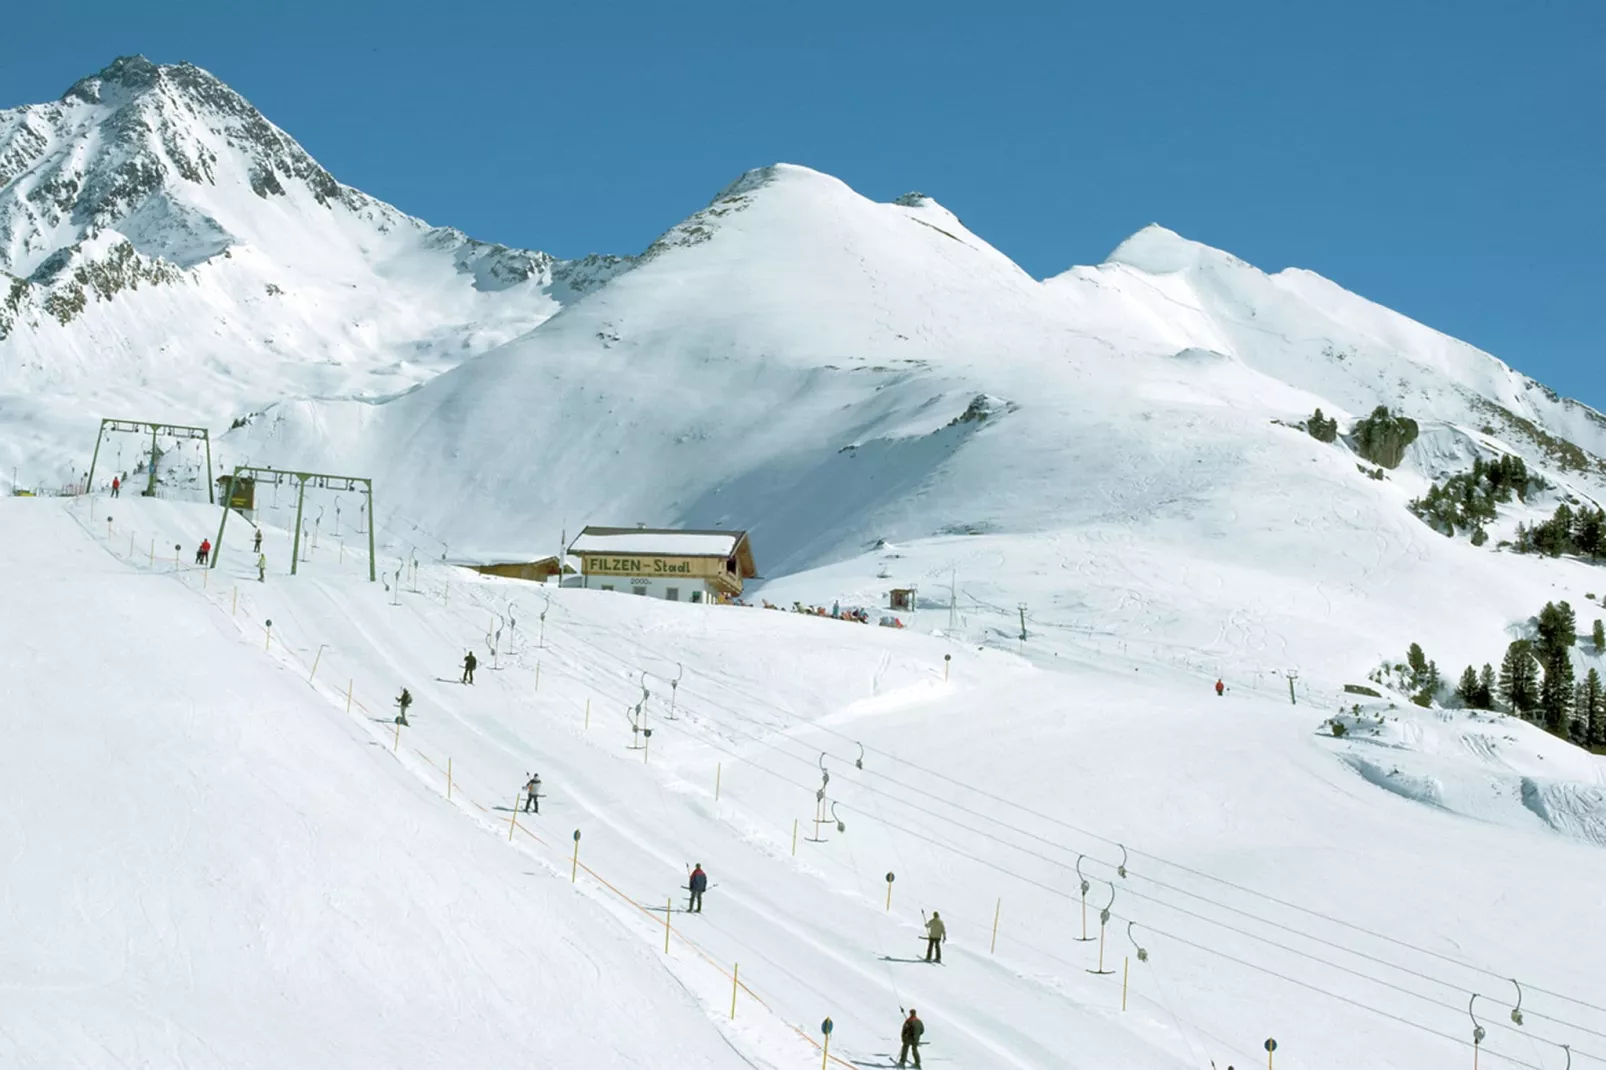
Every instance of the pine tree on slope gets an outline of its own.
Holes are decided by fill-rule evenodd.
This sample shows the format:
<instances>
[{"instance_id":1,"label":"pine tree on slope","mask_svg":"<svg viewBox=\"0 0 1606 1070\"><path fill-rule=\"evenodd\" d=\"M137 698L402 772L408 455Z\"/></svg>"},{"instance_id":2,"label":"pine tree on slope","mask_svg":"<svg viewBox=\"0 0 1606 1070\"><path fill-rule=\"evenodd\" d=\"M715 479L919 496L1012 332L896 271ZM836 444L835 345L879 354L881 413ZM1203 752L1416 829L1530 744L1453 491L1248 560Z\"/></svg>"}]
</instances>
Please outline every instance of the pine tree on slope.
<instances>
[{"instance_id":1,"label":"pine tree on slope","mask_svg":"<svg viewBox=\"0 0 1606 1070\"><path fill-rule=\"evenodd\" d=\"M1585 701L1583 711L1586 721L1586 741L1589 745L1597 747L1606 746L1606 695L1598 671L1592 667L1586 675L1584 683Z\"/></svg>"},{"instance_id":2,"label":"pine tree on slope","mask_svg":"<svg viewBox=\"0 0 1606 1070\"><path fill-rule=\"evenodd\" d=\"M1412 642L1408 650L1407 663L1411 673L1411 686L1413 690L1420 689L1423 685L1428 665L1424 652L1418 643Z\"/></svg>"},{"instance_id":3,"label":"pine tree on slope","mask_svg":"<svg viewBox=\"0 0 1606 1070\"><path fill-rule=\"evenodd\" d=\"M1489 663L1485 663L1479 674L1476 706L1480 709L1488 710L1493 708L1495 698L1496 686L1495 676L1492 667Z\"/></svg>"},{"instance_id":4,"label":"pine tree on slope","mask_svg":"<svg viewBox=\"0 0 1606 1070\"><path fill-rule=\"evenodd\" d=\"M1478 695L1479 687L1477 671L1469 664L1460 676L1455 689L1455 695L1464 708L1478 708Z\"/></svg>"},{"instance_id":5,"label":"pine tree on slope","mask_svg":"<svg viewBox=\"0 0 1606 1070\"><path fill-rule=\"evenodd\" d=\"M1530 716L1537 698L1534 689L1536 666L1530 642L1520 639L1510 643L1503 659L1498 679L1498 697L1511 712L1526 719Z\"/></svg>"}]
</instances>

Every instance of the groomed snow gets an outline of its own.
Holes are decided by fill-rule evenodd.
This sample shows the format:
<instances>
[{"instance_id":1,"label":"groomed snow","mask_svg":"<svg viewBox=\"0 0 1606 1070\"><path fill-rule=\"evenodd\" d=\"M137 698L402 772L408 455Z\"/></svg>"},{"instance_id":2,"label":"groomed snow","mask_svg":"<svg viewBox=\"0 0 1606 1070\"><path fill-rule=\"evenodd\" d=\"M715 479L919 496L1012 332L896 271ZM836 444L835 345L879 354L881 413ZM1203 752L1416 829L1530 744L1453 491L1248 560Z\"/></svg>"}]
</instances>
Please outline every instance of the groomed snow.
<instances>
[{"instance_id":1,"label":"groomed snow","mask_svg":"<svg viewBox=\"0 0 1606 1070\"><path fill-rule=\"evenodd\" d=\"M161 502L0 502L26 620L3 643L15 706L35 710L1 774L28 806L10 826L12 856L43 840L69 849L6 870L17 933L49 932L51 973L34 960L20 989L65 1027L84 1005L51 995L62 972L99 970L102 998L157 1001L171 1028L140 1050L186 1052L206 1066L264 1040L234 1024L231 989L186 997L169 973L234 970L253 977L259 953L309 926L318 952L280 966L286 992L339 972L342 1015L310 1022L290 997L270 999L257 1017L305 1024L270 1050L293 1052L324 1030L361 1066L378 989L412 994L385 1066L432 1065L442 1051L526 1057L559 1020L563 1042L600 1065L621 1065L668 1035L690 1065L721 1065L711 1044L730 1043L757 1066L817 1066L819 1057L798 1035L834 1018L832 1053L852 1067L886 1065L901 1006L918 1006L930 1029L932 1066L1196 1068L1254 1064L1265 1035L1279 1039L1278 1066L1403 1070L1467 1058L1466 996L1484 993L1485 1064L1556 1068L1564 1042L1579 1060L1606 1016L1550 993L1590 1000L1602 941L1576 920L1599 908L1606 857L1585 833L1540 824L1519 798L1474 820L1377 783L1350 759L1378 744L1324 733L1338 697L1302 679L1291 707L1285 680L1228 672L1233 687L1218 700L1197 654L1098 633L1040 630L1025 644L970 640L986 611L968 607L953 639L928 599L903 631L753 609L690 606L489 579L427 562L395 592L367 582L359 556L326 533L294 579L285 574L289 533L268 524L268 583L236 551L212 574L149 558L147 544L189 547L210 531L215 509ZM1383 710L1403 765L1420 754L1448 796L1474 796L1491 770L1487 756L1429 742L1457 729L1436 712ZM702 916L672 915L677 950L664 960L652 907L678 897L690 862L702 862L714 881ZM475 810L513 797L532 768L548 791L526 852L508 845L506 815ZM74 654L40 642L71 622L117 658L107 673L75 673ZM943 968L920 963L919 912L938 909L950 927ZM1096 941L1083 945L1076 866L1090 878L1090 934L1114 888L1102 976ZM1555 750L1533 726L1507 721L1508 762L1540 763ZM98 918L118 950L67 938L62 905ZM1576 758L1556 770L1577 795L1601 784L1601 761ZM584 978L602 973L620 1005L592 1027ZM395 754L387 701L405 683L418 699ZM881 587L870 558L829 581L844 590ZM519 1035L499 1007L564 1009ZM1509 975L1526 984L1524 1030L1504 1020ZM633 750L630 711L645 689L649 746ZM54 785L100 785L124 802L110 809ZM765 1004L744 994L729 1026L729 963ZM591 873L566 889L572 829ZM469 647L481 658L475 686L459 685L457 662ZM824 824L811 822L822 769L830 773ZM444 803L446 758L453 760L455 804ZM10 1002L0 1022L12 1037L22 1021Z\"/></svg>"}]
</instances>

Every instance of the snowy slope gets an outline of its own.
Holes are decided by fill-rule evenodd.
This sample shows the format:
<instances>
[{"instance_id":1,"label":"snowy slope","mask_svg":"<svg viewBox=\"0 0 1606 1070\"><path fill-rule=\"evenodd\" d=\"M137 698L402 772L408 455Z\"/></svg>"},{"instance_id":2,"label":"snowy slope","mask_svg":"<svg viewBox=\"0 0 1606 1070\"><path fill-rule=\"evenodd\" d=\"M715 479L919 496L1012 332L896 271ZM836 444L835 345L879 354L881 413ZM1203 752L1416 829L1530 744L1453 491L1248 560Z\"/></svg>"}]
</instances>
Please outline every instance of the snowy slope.
<instances>
[{"instance_id":1,"label":"snowy slope","mask_svg":"<svg viewBox=\"0 0 1606 1070\"><path fill-rule=\"evenodd\" d=\"M573 894L567 877L500 838L506 819L447 803L382 749L384 730L310 698L306 675L270 658L258 623L200 602L160 571L133 569L111 557L51 502L0 502L6 610L0 617L6 741L0 763L7 786L0 818L0 989L0 1064L16 1067L369 1067L543 1065L744 1067L685 991L662 972L647 941L632 938L599 906Z\"/></svg>"},{"instance_id":2,"label":"snowy slope","mask_svg":"<svg viewBox=\"0 0 1606 1070\"><path fill-rule=\"evenodd\" d=\"M1134 640L1204 652L1224 670L1300 669L1336 686L1421 640L1446 666L1497 659L1506 628L1534 613L1562 575L1594 589L1580 565L1523 561L1437 535L1404 508L1432 479L1469 463L1474 452L1517 451L1566 492L1597 497L1599 473L1562 468L1542 434L1573 435L1588 458L1606 450L1594 411L1550 397L1497 360L1298 272L1272 276L1155 227L1141 232L1104 265L1037 283L926 198L876 205L817 171L783 165L749 174L648 250L638 266L529 333L381 407L288 402L268 420L225 438L225 454L374 472L388 492L389 534L432 555L466 560L514 549L545 555L583 523L748 528L762 574L772 579L852 559L884 541L909 550L892 579L923 585L959 569L978 624L1011 635L1019 602L1045 627L1122 629ZM1400 470L1369 479L1343 442L1324 446L1293 426L1319 405L1347 422L1380 403L1419 419L1424 432ZM831 602L838 589L804 584L805 600ZM883 590L853 590L856 601L881 602Z\"/></svg>"},{"instance_id":3,"label":"snowy slope","mask_svg":"<svg viewBox=\"0 0 1606 1070\"><path fill-rule=\"evenodd\" d=\"M28 466L32 483L64 482L101 416L144 415L225 427L235 418L291 395L382 397L407 389L448 366L527 330L628 263L611 257L572 262L471 239L457 231L429 226L340 183L234 91L190 64L159 66L133 56L73 85L60 101L0 112L0 418L5 419L3 466ZM40 433L37 442L18 444L19 424Z\"/></svg>"},{"instance_id":4,"label":"snowy slope","mask_svg":"<svg viewBox=\"0 0 1606 1070\"><path fill-rule=\"evenodd\" d=\"M284 758L265 775L282 792L308 791L292 753L316 747L318 782L350 780L352 796L309 814L322 843L340 839L344 811L365 811L380 783L415 785L387 807L416 839L415 821L439 838L390 861L401 894L434 902L435 873L473 867L479 887L563 884L572 828L582 830L580 898L611 913L617 928L590 924L588 907L554 895L537 909L544 925L572 922L576 953L662 946L645 909L679 897L687 862L702 861L714 880L704 915L673 914L675 950L662 965L756 1065L814 1067L820 1058L787 1029L835 1019L832 1053L850 1067L888 1066L900 1007L917 1006L928 1023L932 1066L1178 1069L1254 1065L1264 1036L1279 1039L1279 1067L1403 1070L1470 1059L1466 998L1478 991L1485 1066L1561 1067L1561 1042L1586 1066L1606 1015L1589 1007L1602 935L1576 920L1599 910L1606 855L1583 838L1522 823L1523 802L1473 819L1380 789L1332 753L1337 743L1317 731L1324 695L1290 711L1276 682L1217 699L1184 661L1069 634L1044 636L1019 652L781 613L664 603L487 580L427 562L395 592L366 582L360 561L326 540L291 579L282 571L288 533L266 529L275 571L259 585L239 553L210 575L146 558L146 543L189 545L210 530L211 509L158 502L79 503L66 512L53 503L0 503L0 518L33 563L12 577L38 614L73 613L127 588L185 634L210 634L202 653L270 690ZM505 833L458 798L456 814L443 800L448 756L464 798L495 801L538 769L547 789L526 860L504 865ZM1446 796L1475 794L1489 764L1476 754L1459 760L1401 719L1387 729L1435 756ZM183 650L149 640L132 651L151 680L177 689L199 680ZM450 1014L423 998L407 1019L413 1037L437 1039L454 1014L484 1013L492 992L461 992ZM383 962L392 985L446 984L473 965L425 963L399 950ZM117 882L144 895L101 908L137 932L166 879L136 868ZM640 1023L644 1039L670 1028L696 1059L697 1010L662 1000ZM402 683L417 695L413 723L392 755L390 729L367 720ZM952 933L941 968L920 963L919 916L937 908ZM88 711L108 685L66 674L52 701ZM608 959L611 990L658 991L653 969ZM1091 879L1088 933L1110 904L1102 975L1097 939L1084 944L1077 869ZM1546 750L1529 725L1511 725L1510 762L1538 763ZM191 829L175 860L185 865L229 833L204 823ZM626 710L646 687L650 750L633 749ZM141 992L152 973L138 950L107 993ZM179 1003L169 1014L210 1044L226 1030ZM9 779L89 774L56 751L38 772L8 770ZM179 962L196 953L197 929L180 918L166 944ZM6 890L34 917L27 867L11 867ZM457 685L455 664L466 647L482 656L475 687ZM729 1025L729 963L751 987ZM1511 975L1523 980L1527 1025L1510 1024ZM187 777L195 727L166 740ZM829 819L817 833L810 819L824 768ZM60 592L65 553L85 578L81 589ZM250 870L240 885L278 888L279 873ZM30 721L41 746L59 742L65 730ZM1564 770L1602 782L1600 758ZM53 818L31 810L23 828L54 829ZM151 779L130 771L127 791L151 792ZM432 1065L429 1055L400 1053L393 1065ZM91 952L65 944L59 959L76 965ZM270 837L279 806L259 804ZM138 840L147 822L132 819L122 835ZM429 853L468 851L455 867ZM256 622L275 621L271 652Z\"/></svg>"}]
</instances>

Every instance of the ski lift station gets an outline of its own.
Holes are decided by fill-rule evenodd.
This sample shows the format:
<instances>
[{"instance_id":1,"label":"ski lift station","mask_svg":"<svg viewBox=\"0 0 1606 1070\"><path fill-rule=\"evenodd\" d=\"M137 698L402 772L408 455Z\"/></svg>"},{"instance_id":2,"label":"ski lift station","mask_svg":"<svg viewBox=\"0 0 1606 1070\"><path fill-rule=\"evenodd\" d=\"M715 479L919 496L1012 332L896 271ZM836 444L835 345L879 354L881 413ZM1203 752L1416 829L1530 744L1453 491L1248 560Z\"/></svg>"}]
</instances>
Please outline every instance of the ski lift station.
<instances>
[{"instance_id":1,"label":"ski lift station","mask_svg":"<svg viewBox=\"0 0 1606 1070\"><path fill-rule=\"evenodd\" d=\"M595 527L587 526L570 545L569 554L581 560L580 586L676 601L702 602L731 600L741 595L745 581L758 575L746 531L725 531Z\"/></svg>"}]
</instances>

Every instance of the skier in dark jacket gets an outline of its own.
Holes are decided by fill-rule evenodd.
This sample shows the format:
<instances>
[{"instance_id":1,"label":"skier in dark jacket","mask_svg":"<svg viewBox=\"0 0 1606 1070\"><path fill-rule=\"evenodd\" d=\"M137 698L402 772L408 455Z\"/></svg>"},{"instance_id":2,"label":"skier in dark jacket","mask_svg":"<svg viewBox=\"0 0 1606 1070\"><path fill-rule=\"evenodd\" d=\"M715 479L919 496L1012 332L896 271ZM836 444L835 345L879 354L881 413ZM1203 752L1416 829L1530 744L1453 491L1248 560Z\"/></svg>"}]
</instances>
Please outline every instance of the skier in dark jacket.
<instances>
[{"instance_id":1,"label":"skier in dark jacket","mask_svg":"<svg viewBox=\"0 0 1606 1070\"><path fill-rule=\"evenodd\" d=\"M525 786L526 798L524 811L539 814L539 790L541 782L538 774L532 774Z\"/></svg>"},{"instance_id":2,"label":"skier in dark jacket","mask_svg":"<svg viewBox=\"0 0 1606 1070\"><path fill-rule=\"evenodd\" d=\"M253 549L252 553L260 553L261 550L262 536L260 529L254 531Z\"/></svg>"},{"instance_id":3,"label":"skier in dark jacket","mask_svg":"<svg viewBox=\"0 0 1606 1070\"><path fill-rule=\"evenodd\" d=\"M399 711L396 722L404 726L408 726L407 715L407 711L412 703L413 699L408 689L404 688L396 701Z\"/></svg>"},{"instance_id":4,"label":"skier in dark jacket","mask_svg":"<svg viewBox=\"0 0 1606 1070\"><path fill-rule=\"evenodd\" d=\"M689 912L701 912L703 895L707 888L708 878L700 863L696 863L690 875L688 885L690 896L688 907Z\"/></svg>"},{"instance_id":5,"label":"skier in dark jacket","mask_svg":"<svg viewBox=\"0 0 1606 1070\"><path fill-rule=\"evenodd\" d=\"M472 651L468 651L463 660L463 671L461 683L471 685L474 683L473 677L475 669L477 666L477 660Z\"/></svg>"},{"instance_id":6,"label":"skier in dark jacket","mask_svg":"<svg viewBox=\"0 0 1606 1070\"><path fill-rule=\"evenodd\" d=\"M918 1070L921 1066L919 1048L924 1030L924 1023L919 1019L915 1010L911 1009L902 1026L900 1056L897 1064L900 1068L906 1066L906 1060L912 1055L914 1067Z\"/></svg>"}]
</instances>

